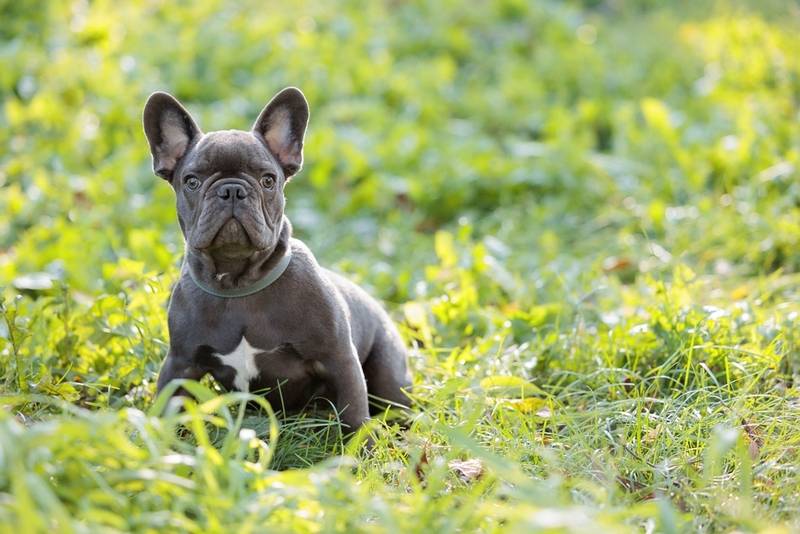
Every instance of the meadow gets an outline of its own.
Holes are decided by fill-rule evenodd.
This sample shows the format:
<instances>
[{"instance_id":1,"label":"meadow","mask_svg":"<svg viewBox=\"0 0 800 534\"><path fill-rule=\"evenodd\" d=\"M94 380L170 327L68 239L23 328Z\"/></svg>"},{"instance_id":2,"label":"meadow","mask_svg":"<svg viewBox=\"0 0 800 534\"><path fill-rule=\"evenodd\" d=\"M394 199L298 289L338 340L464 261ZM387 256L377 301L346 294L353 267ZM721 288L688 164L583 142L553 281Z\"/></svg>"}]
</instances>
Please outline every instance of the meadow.
<instances>
[{"instance_id":1,"label":"meadow","mask_svg":"<svg viewBox=\"0 0 800 534\"><path fill-rule=\"evenodd\" d=\"M521 532L800 532L800 147L800 7L789 1L658 2L654 0L281 2L2 1L0 25L0 532ZM312 108L303 169L287 187L287 215L320 262L356 280L387 306L411 349L415 406L408 422L388 414L371 421L372 449L342 437L335 413L319 410L288 416L253 396L225 392L210 379L188 385L198 399L177 412L155 397L155 380L168 345L166 306L183 251L171 187L153 175L140 109L151 92L164 89L182 99L204 129L248 128L270 96L287 84L302 88Z\"/></svg>"}]
</instances>

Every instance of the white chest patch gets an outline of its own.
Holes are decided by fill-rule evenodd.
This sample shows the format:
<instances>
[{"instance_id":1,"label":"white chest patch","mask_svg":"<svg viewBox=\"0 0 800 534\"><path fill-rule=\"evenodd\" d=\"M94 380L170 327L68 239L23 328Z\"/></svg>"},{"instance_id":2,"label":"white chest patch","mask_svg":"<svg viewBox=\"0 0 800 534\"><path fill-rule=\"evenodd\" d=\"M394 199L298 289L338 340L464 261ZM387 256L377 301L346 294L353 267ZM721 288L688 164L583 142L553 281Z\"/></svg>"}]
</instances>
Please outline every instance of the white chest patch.
<instances>
[{"instance_id":1,"label":"white chest patch","mask_svg":"<svg viewBox=\"0 0 800 534\"><path fill-rule=\"evenodd\" d=\"M252 379L258 376L259 372L255 360L255 355L272 352L258 349L250 345L243 336L240 343L231 353L225 354L214 354L220 358L223 364L231 367L235 370L236 374L234 381L234 386L238 391L249 392L249 384Z\"/></svg>"}]
</instances>

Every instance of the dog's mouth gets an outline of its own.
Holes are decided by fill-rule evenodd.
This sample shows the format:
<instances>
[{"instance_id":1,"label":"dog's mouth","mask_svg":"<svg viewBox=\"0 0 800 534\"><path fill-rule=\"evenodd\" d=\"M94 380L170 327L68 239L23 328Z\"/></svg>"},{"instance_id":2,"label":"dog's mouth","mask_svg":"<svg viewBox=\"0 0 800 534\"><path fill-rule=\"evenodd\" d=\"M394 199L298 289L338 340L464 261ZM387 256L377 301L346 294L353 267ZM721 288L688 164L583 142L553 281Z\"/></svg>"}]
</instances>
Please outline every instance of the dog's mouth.
<instances>
[{"instance_id":1,"label":"dog's mouth","mask_svg":"<svg viewBox=\"0 0 800 534\"><path fill-rule=\"evenodd\" d=\"M240 259L248 257L254 253L268 250L272 244L274 234L266 216L254 200L248 199L232 205L222 202L215 202L216 198L203 205L202 210L187 236L191 248L198 253L217 259Z\"/></svg>"},{"instance_id":2,"label":"dog's mouth","mask_svg":"<svg viewBox=\"0 0 800 534\"><path fill-rule=\"evenodd\" d=\"M245 228L239 220L235 217L231 217L227 222L223 224L208 248L208 251L212 257L227 260L245 259L251 255L255 248Z\"/></svg>"}]
</instances>

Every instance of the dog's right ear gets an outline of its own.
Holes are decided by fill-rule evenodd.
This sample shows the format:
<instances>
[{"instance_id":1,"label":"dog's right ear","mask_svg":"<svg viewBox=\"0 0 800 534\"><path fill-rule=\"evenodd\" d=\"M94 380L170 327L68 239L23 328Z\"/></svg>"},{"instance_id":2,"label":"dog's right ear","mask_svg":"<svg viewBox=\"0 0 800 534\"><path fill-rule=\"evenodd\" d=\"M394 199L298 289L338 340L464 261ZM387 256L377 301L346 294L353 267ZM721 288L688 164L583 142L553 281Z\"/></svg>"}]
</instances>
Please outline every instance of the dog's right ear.
<instances>
[{"instance_id":1,"label":"dog's right ear","mask_svg":"<svg viewBox=\"0 0 800 534\"><path fill-rule=\"evenodd\" d=\"M148 99L143 112L143 122L145 134L148 140L153 160L153 167L155 174L168 180L172 179L173 173L178 163L201 132L190 115L177 99L165 92L155 92Z\"/></svg>"}]
</instances>

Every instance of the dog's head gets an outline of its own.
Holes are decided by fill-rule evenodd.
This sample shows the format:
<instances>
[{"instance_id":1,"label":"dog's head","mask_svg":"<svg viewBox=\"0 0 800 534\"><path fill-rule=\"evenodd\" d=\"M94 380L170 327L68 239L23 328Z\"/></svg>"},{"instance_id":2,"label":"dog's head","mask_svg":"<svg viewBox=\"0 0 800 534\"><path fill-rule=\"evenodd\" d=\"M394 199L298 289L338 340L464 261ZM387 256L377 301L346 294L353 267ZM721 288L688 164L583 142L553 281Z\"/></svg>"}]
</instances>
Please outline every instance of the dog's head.
<instances>
[{"instance_id":1,"label":"dog's head","mask_svg":"<svg viewBox=\"0 0 800 534\"><path fill-rule=\"evenodd\" d=\"M187 253L200 255L217 263L242 261L271 254L277 243L283 218L285 183L301 168L304 135L309 116L308 105L302 91L288 87L276 95L263 110L249 132L232 130L203 133L183 106L171 95L161 92L152 94L145 105L143 116L144 128L152 153L154 172L168 181L176 192L179 223L187 244Z\"/></svg>"}]
</instances>

